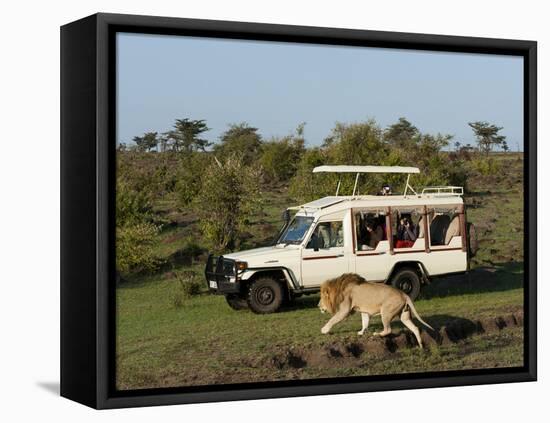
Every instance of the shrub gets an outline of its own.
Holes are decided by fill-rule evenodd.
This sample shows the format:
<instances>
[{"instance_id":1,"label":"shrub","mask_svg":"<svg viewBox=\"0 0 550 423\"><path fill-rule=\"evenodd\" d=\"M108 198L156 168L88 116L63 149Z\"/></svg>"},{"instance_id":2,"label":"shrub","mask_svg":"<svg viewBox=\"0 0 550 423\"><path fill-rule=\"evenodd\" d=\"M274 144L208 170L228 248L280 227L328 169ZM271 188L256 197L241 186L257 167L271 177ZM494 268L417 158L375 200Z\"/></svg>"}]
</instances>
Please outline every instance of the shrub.
<instances>
[{"instance_id":1,"label":"shrub","mask_svg":"<svg viewBox=\"0 0 550 423\"><path fill-rule=\"evenodd\" d=\"M313 174L312 171L314 167L322 165L327 162L326 155L322 149L318 148L313 148L305 151L298 165L296 174L291 180L289 188L289 194L295 199L301 202L307 202L334 192L335 187L332 175L318 174Z\"/></svg>"},{"instance_id":2,"label":"shrub","mask_svg":"<svg viewBox=\"0 0 550 423\"><path fill-rule=\"evenodd\" d=\"M261 156L259 160L260 165L268 182L278 182L287 181L296 173L299 161L306 150L304 146L305 142L303 137L304 123L296 129L296 134L291 135L280 139L274 138L270 141L263 144Z\"/></svg>"},{"instance_id":3,"label":"shrub","mask_svg":"<svg viewBox=\"0 0 550 423\"><path fill-rule=\"evenodd\" d=\"M185 154L180 154L176 167L175 178L175 184L174 189L177 195L178 202L181 207L187 207L191 204L198 192L201 186L201 181L205 168L212 165L212 158L208 153L198 152L190 152Z\"/></svg>"},{"instance_id":4,"label":"shrub","mask_svg":"<svg viewBox=\"0 0 550 423\"><path fill-rule=\"evenodd\" d=\"M202 286L203 286L202 281L195 272L191 271L180 271L176 273L176 278L178 282L184 299L187 299L200 294Z\"/></svg>"},{"instance_id":5,"label":"shrub","mask_svg":"<svg viewBox=\"0 0 550 423\"><path fill-rule=\"evenodd\" d=\"M123 226L130 225L145 221L151 217L150 213L152 206L151 196L148 191L135 189L126 181L119 179L116 190L116 212L117 226L121 227Z\"/></svg>"},{"instance_id":6,"label":"shrub","mask_svg":"<svg viewBox=\"0 0 550 423\"><path fill-rule=\"evenodd\" d=\"M171 189L174 183L173 166L173 158L167 153L160 153L129 151L119 151L117 155L116 217L118 227L144 222L151 221L154 216L152 210L154 201Z\"/></svg>"},{"instance_id":7,"label":"shrub","mask_svg":"<svg viewBox=\"0 0 550 423\"><path fill-rule=\"evenodd\" d=\"M175 292L173 292L171 300L174 307L176 308L180 308L184 305L185 301L195 296L200 294L202 286L202 282L195 272L191 271L180 271L175 273L175 276L178 283Z\"/></svg>"},{"instance_id":8,"label":"shrub","mask_svg":"<svg viewBox=\"0 0 550 423\"><path fill-rule=\"evenodd\" d=\"M150 223L138 223L117 228L116 233L116 267L118 272L122 274L148 272L152 272L158 269L162 262L159 258L154 255L153 248L156 242L156 236L160 228Z\"/></svg>"},{"instance_id":9,"label":"shrub","mask_svg":"<svg viewBox=\"0 0 550 423\"><path fill-rule=\"evenodd\" d=\"M316 166L327 164L335 165L342 164L400 166L414 166L420 168L421 173L412 177L411 184L418 187L434 185L454 184L464 186L466 179L466 169L462 160L453 160L447 152L441 150L449 144L452 137L448 135L436 134L438 135L422 134L405 120L400 118L400 122L383 132L374 120L350 124L337 123L331 134L325 141L322 147L308 150L304 153L290 184L290 194L297 200L302 202L309 201L322 196L334 194L339 178L341 181L339 195L351 195L355 181L355 174L312 174L312 169ZM360 176L358 186L360 194L376 194L381 186L386 183L392 186L394 192L399 192L406 182L402 174L369 174Z\"/></svg>"},{"instance_id":10,"label":"shrub","mask_svg":"<svg viewBox=\"0 0 550 423\"><path fill-rule=\"evenodd\" d=\"M232 248L239 235L245 228L247 219L258 209L261 203L261 193L259 187L260 172L257 168L244 166L240 156L231 156L223 162L218 161L214 162L205 169L202 179L201 187L194 200L194 208L199 217L199 226L205 239L214 251L221 252L228 248Z\"/></svg>"},{"instance_id":11,"label":"shrub","mask_svg":"<svg viewBox=\"0 0 550 423\"><path fill-rule=\"evenodd\" d=\"M484 157L478 157L471 161L472 165L475 170L482 175L486 176L493 175L497 174L500 170L500 166L498 162L492 158Z\"/></svg>"}]
</instances>

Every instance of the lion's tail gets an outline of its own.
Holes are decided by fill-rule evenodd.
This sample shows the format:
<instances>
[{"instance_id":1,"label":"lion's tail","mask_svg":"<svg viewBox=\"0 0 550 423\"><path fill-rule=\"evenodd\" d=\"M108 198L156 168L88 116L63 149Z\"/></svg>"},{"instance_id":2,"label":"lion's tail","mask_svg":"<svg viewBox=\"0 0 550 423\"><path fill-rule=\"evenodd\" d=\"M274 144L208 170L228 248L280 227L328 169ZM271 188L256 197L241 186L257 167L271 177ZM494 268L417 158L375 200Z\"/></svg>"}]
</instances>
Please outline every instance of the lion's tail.
<instances>
[{"instance_id":1,"label":"lion's tail","mask_svg":"<svg viewBox=\"0 0 550 423\"><path fill-rule=\"evenodd\" d=\"M422 319L415 308L415 307L412 301L408 295L405 295L406 299L406 304L408 305L412 312L415 317L424 325L432 330L434 330L431 326Z\"/></svg>"}]
</instances>

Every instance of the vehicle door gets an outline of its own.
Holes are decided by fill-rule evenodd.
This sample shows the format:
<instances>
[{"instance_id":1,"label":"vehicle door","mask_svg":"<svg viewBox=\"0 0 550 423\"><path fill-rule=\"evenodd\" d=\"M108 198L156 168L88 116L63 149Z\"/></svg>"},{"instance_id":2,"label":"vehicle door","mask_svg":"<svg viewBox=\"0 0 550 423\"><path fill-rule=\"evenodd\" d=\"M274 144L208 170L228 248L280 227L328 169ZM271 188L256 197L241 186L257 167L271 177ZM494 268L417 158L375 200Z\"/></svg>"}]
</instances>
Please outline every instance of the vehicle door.
<instances>
[{"instance_id":1,"label":"vehicle door","mask_svg":"<svg viewBox=\"0 0 550 423\"><path fill-rule=\"evenodd\" d=\"M349 259L346 255L344 246L346 239L349 235L344 230L344 223L342 218L326 221L318 222L311 233L302 251L301 269L302 273L302 286L307 287L318 286L327 279L338 277L349 270Z\"/></svg>"}]
</instances>

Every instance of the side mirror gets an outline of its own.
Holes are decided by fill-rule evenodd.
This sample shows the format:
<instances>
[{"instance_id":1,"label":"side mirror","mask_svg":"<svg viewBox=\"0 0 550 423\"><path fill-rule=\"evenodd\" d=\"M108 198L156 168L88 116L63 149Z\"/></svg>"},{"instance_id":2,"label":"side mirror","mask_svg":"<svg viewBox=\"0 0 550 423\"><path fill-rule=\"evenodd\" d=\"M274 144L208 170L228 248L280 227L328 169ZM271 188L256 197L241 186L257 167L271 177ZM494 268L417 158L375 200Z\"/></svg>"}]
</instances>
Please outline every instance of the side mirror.
<instances>
[{"instance_id":1,"label":"side mirror","mask_svg":"<svg viewBox=\"0 0 550 423\"><path fill-rule=\"evenodd\" d=\"M287 209L283 211L282 217L285 223L288 223L290 220L290 211Z\"/></svg>"},{"instance_id":2,"label":"side mirror","mask_svg":"<svg viewBox=\"0 0 550 423\"><path fill-rule=\"evenodd\" d=\"M318 237L316 236L315 235L312 239L312 243L313 249L315 252L319 251L320 241Z\"/></svg>"}]
</instances>

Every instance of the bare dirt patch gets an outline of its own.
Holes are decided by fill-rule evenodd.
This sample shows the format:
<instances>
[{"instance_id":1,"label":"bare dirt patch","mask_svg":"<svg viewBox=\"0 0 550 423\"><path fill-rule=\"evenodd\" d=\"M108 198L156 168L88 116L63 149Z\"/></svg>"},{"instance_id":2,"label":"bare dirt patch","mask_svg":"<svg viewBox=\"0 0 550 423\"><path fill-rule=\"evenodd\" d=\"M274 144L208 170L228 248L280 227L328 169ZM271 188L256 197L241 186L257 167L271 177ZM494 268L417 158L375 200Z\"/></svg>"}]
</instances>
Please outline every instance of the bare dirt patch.
<instances>
[{"instance_id":1,"label":"bare dirt patch","mask_svg":"<svg viewBox=\"0 0 550 423\"><path fill-rule=\"evenodd\" d=\"M415 337L407 330L400 331L384 338L372 335L367 337L359 337L354 340L346 339L338 341L334 341L318 346L311 345L299 347L293 347L281 352L273 354L269 365L278 370L293 369L302 369L306 367L347 367L354 364L360 365L362 359L366 356L376 356L380 357L389 356L399 351L418 347ZM421 337L425 348L450 345L458 342L477 334L492 333L499 332L507 328L523 326L523 311L517 311L513 313L493 318L485 318L478 320L471 320L463 318L455 318L449 321L443 326L430 330L421 330Z\"/></svg>"}]
</instances>

